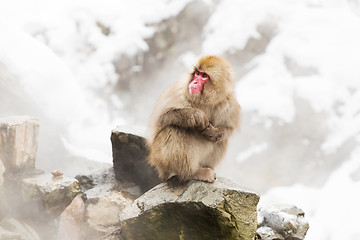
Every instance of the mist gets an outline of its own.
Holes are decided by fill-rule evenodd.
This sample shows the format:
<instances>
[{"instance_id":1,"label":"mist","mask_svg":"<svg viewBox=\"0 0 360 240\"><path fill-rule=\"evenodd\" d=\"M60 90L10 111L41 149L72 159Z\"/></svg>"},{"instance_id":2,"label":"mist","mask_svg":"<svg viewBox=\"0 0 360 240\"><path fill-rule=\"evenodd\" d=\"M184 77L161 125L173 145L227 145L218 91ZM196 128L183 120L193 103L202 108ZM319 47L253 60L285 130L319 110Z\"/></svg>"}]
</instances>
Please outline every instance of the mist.
<instances>
[{"instance_id":1,"label":"mist","mask_svg":"<svg viewBox=\"0 0 360 240\"><path fill-rule=\"evenodd\" d=\"M360 199L359 187L360 183L360 67L360 0L308 0L304 1L272 0L171 1L161 0L151 3L145 0L127 1L64 1L52 3L43 0L29 1L0 2L0 117L16 115L29 115L40 119L40 133L36 167L48 172L56 168L71 176L112 166L111 131L119 125L123 131L137 129L146 136L148 120L157 98L165 89L189 71L200 56L214 54L226 58L232 64L236 80L236 94L242 109L241 128L231 139L226 158L217 170L218 174L261 193L263 202L282 202L296 204L308 214L310 229L306 239L355 239L360 237L360 232L356 222Z\"/></svg>"}]
</instances>

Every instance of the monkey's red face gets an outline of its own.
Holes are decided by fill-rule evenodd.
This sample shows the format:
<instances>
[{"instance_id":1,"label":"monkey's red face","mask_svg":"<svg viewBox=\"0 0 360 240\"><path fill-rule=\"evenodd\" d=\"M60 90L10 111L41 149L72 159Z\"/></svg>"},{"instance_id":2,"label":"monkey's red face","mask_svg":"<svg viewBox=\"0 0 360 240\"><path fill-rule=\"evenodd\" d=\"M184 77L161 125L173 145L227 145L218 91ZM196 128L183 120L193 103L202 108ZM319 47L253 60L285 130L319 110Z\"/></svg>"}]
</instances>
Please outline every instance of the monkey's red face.
<instances>
[{"instance_id":1,"label":"monkey's red face","mask_svg":"<svg viewBox=\"0 0 360 240\"><path fill-rule=\"evenodd\" d=\"M209 76L204 72L196 69L194 73L193 79L191 81L189 85L189 90L190 94L200 94L202 91L205 83L209 80Z\"/></svg>"}]
</instances>

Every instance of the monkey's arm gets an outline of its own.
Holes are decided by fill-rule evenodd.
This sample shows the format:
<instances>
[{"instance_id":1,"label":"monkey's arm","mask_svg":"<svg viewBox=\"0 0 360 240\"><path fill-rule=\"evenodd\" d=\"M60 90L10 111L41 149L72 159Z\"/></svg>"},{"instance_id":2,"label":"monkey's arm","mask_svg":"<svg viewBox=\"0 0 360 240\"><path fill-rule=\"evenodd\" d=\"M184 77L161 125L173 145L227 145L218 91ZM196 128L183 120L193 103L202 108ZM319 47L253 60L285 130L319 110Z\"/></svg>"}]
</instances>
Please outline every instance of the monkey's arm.
<instances>
[{"instance_id":1,"label":"monkey's arm","mask_svg":"<svg viewBox=\"0 0 360 240\"><path fill-rule=\"evenodd\" d=\"M209 125L209 120L205 113L201 110L200 109L187 107L188 108L174 108L170 109L164 113L160 116L159 121L160 127L172 126L176 126L184 128L195 128L201 130L206 129Z\"/></svg>"},{"instance_id":2,"label":"monkey's arm","mask_svg":"<svg viewBox=\"0 0 360 240\"><path fill-rule=\"evenodd\" d=\"M161 127L171 126L176 126L184 128L196 128L200 130L202 130L209 126L209 120L205 113L201 110L196 108L185 107L187 108L172 108L168 110L160 116L159 121Z\"/></svg>"}]
</instances>

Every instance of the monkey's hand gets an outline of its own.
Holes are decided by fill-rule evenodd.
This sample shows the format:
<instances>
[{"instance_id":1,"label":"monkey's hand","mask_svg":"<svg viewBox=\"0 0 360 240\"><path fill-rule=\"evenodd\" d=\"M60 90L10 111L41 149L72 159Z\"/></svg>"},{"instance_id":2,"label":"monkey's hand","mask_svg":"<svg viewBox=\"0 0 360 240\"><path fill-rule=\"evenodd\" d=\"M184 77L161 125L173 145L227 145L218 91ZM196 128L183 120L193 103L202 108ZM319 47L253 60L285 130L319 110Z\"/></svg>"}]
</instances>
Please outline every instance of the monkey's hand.
<instances>
[{"instance_id":1,"label":"monkey's hand","mask_svg":"<svg viewBox=\"0 0 360 240\"><path fill-rule=\"evenodd\" d=\"M200 130L205 130L210 124L209 120L207 116L202 110L194 109L195 110L192 115L191 115L189 119L194 127L195 127Z\"/></svg>"},{"instance_id":2,"label":"monkey's hand","mask_svg":"<svg viewBox=\"0 0 360 240\"><path fill-rule=\"evenodd\" d=\"M217 142L222 141L224 136L224 132L218 128L215 127L210 123L208 127L201 131L201 134L208 140L212 142Z\"/></svg>"},{"instance_id":3,"label":"monkey's hand","mask_svg":"<svg viewBox=\"0 0 360 240\"><path fill-rule=\"evenodd\" d=\"M209 124L209 120L207 116L202 110L195 108L180 108L176 109L171 109L169 110L165 113L161 115L159 121L161 126L167 126L172 125L185 128L195 128L201 130L206 129Z\"/></svg>"}]
</instances>

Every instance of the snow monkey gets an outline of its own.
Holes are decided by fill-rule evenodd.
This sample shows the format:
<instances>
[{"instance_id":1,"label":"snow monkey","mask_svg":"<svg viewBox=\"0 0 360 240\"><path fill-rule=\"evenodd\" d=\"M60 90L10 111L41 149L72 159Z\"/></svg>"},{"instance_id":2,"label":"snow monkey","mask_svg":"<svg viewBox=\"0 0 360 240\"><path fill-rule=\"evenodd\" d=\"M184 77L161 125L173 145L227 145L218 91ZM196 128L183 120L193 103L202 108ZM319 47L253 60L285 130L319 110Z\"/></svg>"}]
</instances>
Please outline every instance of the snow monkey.
<instances>
[{"instance_id":1,"label":"snow monkey","mask_svg":"<svg viewBox=\"0 0 360 240\"><path fill-rule=\"evenodd\" d=\"M235 85L230 64L222 58L215 56L205 56L200 59L188 77L177 82L165 92L159 99L154 110L150 123L150 138L148 143L150 152L149 159L150 164L156 168L162 180L166 180L173 175L177 175L180 181L184 181L193 179L208 182L214 182L216 178L214 168L223 158L228 144L228 140L234 129L238 127L240 115L240 106L237 101L234 92Z\"/></svg>"}]
</instances>

